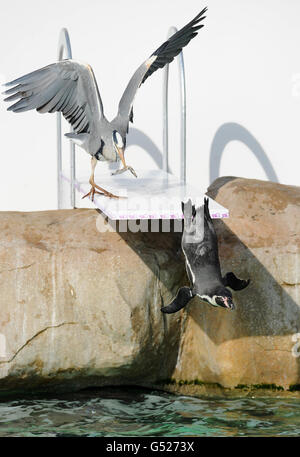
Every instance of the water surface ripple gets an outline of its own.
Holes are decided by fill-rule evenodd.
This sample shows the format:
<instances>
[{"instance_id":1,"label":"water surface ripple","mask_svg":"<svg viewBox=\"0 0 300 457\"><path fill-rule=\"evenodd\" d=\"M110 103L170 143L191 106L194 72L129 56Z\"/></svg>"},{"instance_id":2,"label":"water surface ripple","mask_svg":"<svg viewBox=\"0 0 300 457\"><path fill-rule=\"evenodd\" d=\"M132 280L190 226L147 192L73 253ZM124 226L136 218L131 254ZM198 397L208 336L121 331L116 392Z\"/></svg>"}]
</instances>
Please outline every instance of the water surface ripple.
<instances>
[{"instance_id":1,"label":"water surface ripple","mask_svg":"<svg viewBox=\"0 0 300 457\"><path fill-rule=\"evenodd\" d=\"M300 399L282 398L203 399L174 395L156 391L125 388L106 389L96 391L83 391L66 395L35 397L28 397L21 399L0 400L0 436L110 436L246 436L300 436Z\"/></svg>"}]
</instances>

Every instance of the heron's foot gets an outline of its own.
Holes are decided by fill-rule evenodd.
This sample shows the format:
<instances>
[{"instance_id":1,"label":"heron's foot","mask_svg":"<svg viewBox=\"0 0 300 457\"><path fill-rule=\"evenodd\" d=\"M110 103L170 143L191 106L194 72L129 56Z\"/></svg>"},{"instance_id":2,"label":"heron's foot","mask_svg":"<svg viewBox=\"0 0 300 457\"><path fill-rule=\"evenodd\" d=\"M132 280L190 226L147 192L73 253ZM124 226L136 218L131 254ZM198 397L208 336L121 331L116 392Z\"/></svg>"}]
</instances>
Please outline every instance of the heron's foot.
<instances>
[{"instance_id":1,"label":"heron's foot","mask_svg":"<svg viewBox=\"0 0 300 457\"><path fill-rule=\"evenodd\" d=\"M96 194L103 195L105 194L101 192L99 192L94 188L96 187L91 187L90 191L81 198L83 199L87 197L91 197L90 198L93 203L94 199L94 195Z\"/></svg>"},{"instance_id":2,"label":"heron's foot","mask_svg":"<svg viewBox=\"0 0 300 457\"><path fill-rule=\"evenodd\" d=\"M95 184L95 186L91 186L91 188L89 192L81 198L83 199L86 197L90 197L90 198L93 203L94 199L94 195L103 195L110 198L114 198L118 199L119 198L123 198L109 192L104 189L103 189ZM102 191L100 193L97 189L97 188Z\"/></svg>"},{"instance_id":3,"label":"heron's foot","mask_svg":"<svg viewBox=\"0 0 300 457\"><path fill-rule=\"evenodd\" d=\"M134 169L130 166L127 166L123 167L123 168L116 171L111 174L113 175L117 175L123 173L128 170L137 178L137 175Z\"/></svg>"}]
</instances>

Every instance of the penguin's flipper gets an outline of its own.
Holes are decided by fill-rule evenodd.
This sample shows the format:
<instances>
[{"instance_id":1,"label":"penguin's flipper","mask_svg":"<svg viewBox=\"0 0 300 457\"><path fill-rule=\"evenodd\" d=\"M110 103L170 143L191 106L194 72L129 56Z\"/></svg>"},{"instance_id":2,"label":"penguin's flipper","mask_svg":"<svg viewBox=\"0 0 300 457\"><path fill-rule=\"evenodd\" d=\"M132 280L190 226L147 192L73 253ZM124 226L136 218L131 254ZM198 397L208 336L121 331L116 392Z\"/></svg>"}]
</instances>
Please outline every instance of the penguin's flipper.
<instances>
[{"instance_id":1,"label":"penguin's flipper","mask_svg":"<svg viewBox=\"0 0 300 457\"><path fill-rule=\"evenodd\" d=\"M166 306L162 307L161 310L163 313L167 313L169 314L174 313L178 311L187 305L189 301L193 298L194 295L189 287L181 287L178 291L176 296L171 303Z\"/></svg>"},{"instance_id":2,"label":"penguin's flipper","mask_svg":"<svg viewBox=\"0 0 300 457\"><path fill-rule=\"evenodd\" d=\"M242 290L248 286L250 282L250 279L246 280L242 280L236 277L234 273L232 272L228 272L222 279L223 283L225 287L227 286L236 291L241 290Z\"/></svg>"}]
</instances>

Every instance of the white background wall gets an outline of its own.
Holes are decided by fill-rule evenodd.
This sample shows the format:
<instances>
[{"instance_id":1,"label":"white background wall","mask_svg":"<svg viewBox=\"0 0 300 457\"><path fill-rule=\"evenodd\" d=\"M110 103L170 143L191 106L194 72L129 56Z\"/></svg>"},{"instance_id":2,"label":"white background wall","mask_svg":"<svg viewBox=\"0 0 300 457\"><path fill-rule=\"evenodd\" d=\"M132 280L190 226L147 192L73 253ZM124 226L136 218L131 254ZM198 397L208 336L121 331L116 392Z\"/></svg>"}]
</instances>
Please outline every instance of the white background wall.
<instances>
[{"instance_id":1,"label":"white background wall","mask_svg":"<svg viewBox=\"0 0 300 457\"><path fill-rule=\"evenodd\" d=\"M67 27L70 34L74 58L90 63L96 74L107 117L111 119L115 115L119 99L132 73L165 39L169 26L183 27L207 4L208 8L205 26L184 50L187 84L187 172L188 182L205 190L210 181L209 160L224 149L221 160L220 175L231 175L262 179L277 178L280 183L299 185L300 159L300 0L157 0L32 0L8 2L1 0L0 33L0 73L2 82L10 80L55 61L58 35L61 27ZM6 111L7 105L1 102L0 111L1 144L0 155L0 210L39 210L56 208L56 115L41 115L35 112L16 114ZM134 127L128 142L135 142L138 133L142 132L152 139L157 148L162 149L162 71L158 71L141 87L134 106ZM170 140L171 168L178 173L179 134L177 66L173 63L171 69ZM138 146L130 146L127 151L127 160L138 172L139 167L156 167L155 162ZM90 160L84 151L77 149L78 167L80 174L89 174ZM266 174L257 157L265 164L270 159ZM68 157L68 142L64 141L64 151Z\"/></svg>"}]
</instances>

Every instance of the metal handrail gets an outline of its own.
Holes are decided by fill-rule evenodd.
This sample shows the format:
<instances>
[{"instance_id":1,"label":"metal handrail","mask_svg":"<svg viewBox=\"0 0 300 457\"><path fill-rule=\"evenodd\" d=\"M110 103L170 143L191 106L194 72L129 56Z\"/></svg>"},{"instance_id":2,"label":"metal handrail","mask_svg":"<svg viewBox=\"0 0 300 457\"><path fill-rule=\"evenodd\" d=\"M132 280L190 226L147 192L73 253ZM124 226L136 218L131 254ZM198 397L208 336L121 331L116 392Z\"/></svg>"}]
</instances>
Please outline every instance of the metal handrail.
<instances>
[{"instance_id":1,"label":"metal handrail","mask_svg":"<svg viewBox=\"0 0 300 457\"><path fill-rule=\"evenodd\" d=\"M57 177L58 193L57 195L58 209L62 209L62 143L61 120L61 114L59 111L57 114ZM58 59L59 61L63 59L63 55L65 52L65 58L72 59L72 53L70 39L69 34L66 28L63 28L60 33L59 37L58 48ZM76 207L75 206L75 176L76 172L75 165L75 145L70 140L70 203L72 208ZM69 130L72 132L72 128Z\"/></svg>"},{"instance_id":2,"label":"metal handrail","mask_svg":"<svg viewBox=\"0 0 300 457\"><path fill-rule=\"evenodd\" d=\"M181 51L177 58L180 81L180 93L181 119L180 142L181 147L180 150L180 179L182 183L186 184L186 89L185 74L183 52ZM164 69L163 92L163 170L167 172L169 171L168 162L168 92L169 70L169 64L167 64ZM169 30L167 38L177 32L177 28L173 26Z\"/></svg>"}]
</instances>

